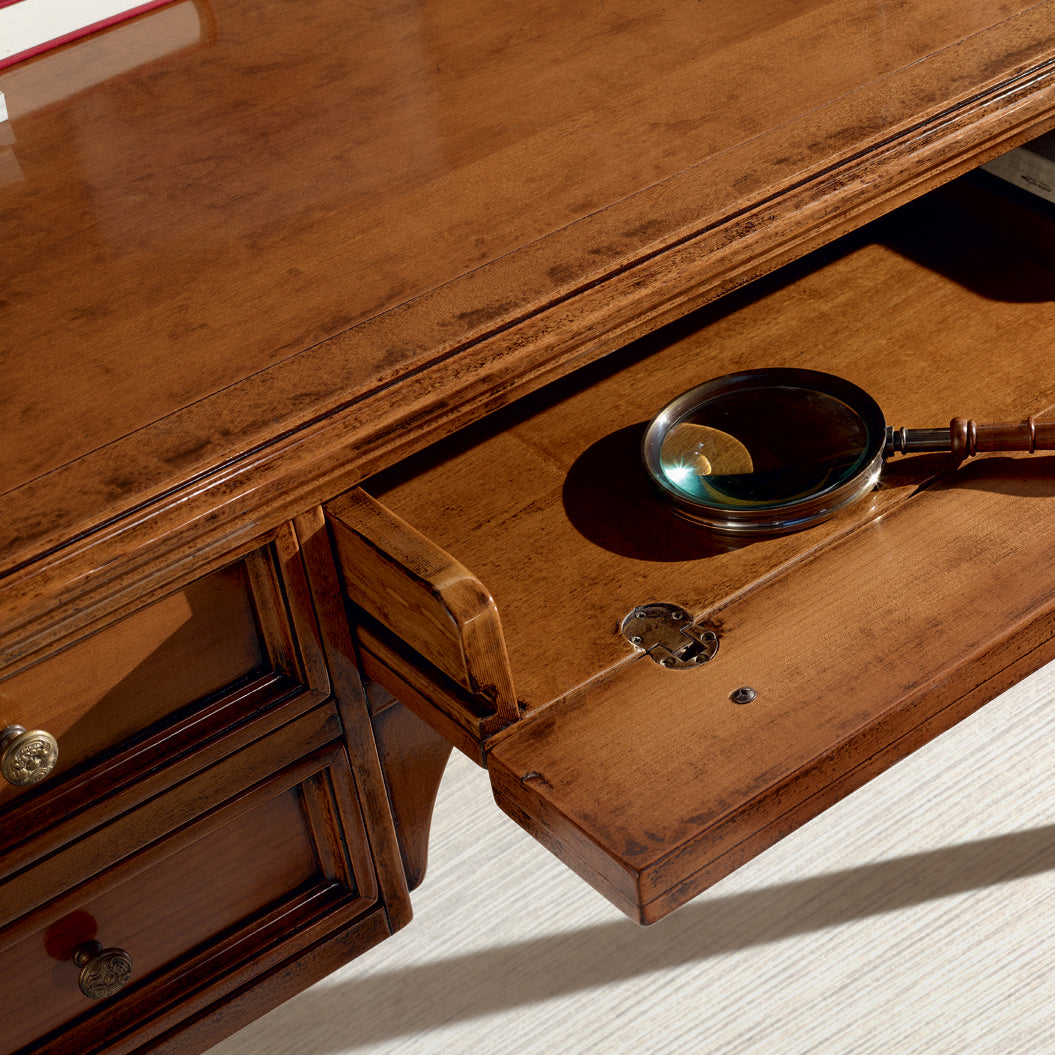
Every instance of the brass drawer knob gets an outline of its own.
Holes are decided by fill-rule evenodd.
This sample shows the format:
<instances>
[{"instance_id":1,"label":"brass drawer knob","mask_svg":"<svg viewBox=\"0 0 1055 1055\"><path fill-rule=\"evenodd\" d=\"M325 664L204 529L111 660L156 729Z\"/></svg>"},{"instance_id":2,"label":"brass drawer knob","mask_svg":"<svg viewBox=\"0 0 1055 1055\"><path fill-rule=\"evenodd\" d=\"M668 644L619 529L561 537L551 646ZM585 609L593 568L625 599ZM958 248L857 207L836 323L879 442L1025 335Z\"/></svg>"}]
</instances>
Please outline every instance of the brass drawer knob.
<instances>
[{"instance_id":1,"label":"brass drawer knob","mask_svg":"<svg viewBox=\"0 0 1055 1055\"><path fill-rule=\"evenodd\" d=\"M54 769L58 759L58 746L54 737L42 730L27 730L21 725L11 725L0 731L0 772L5 780L14 785L22 786L35 784L49 776Z\"/></svg>"},{"instance_id":2,"label":"brass drawer knob","mask_svg":"<svg viewBox=\"0 0 1055 1055\"><path fill-rule=\"evenodd\" d=\"M82 993L91 999L103 999L113 995L123 988L130 980L132 967L131 958L127 952L118 948L103 948L98 941L89 941L81 945L76 951L73 957L73 963L81 968L78 985Z\"/></svg>"}]
</instances>

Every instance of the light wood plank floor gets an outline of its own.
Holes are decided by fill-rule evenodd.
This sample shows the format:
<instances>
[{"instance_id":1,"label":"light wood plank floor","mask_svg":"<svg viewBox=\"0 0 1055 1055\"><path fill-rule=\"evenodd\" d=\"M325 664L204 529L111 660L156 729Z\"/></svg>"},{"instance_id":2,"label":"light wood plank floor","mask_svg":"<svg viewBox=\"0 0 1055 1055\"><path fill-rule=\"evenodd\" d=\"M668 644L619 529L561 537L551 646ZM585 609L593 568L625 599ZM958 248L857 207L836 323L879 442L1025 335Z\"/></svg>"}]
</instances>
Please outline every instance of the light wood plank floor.
<instances>
[{"instance_id":1,"label":"light wood plank floor","mask_svg":"<svg viewBox=\"0 0 1055 1055\"><path fill-rule=\"evenodd\" d=\"M1038 673L794 834L663 922L645 930L629 922L496 810L483 772L459 756L452 760L437 804L429 875L414 896L416 919L396 936L212 1050L211 1055L454 1055L553 1055L563 1053L706 1053L710 1055L1055 1055L1055 665Z\"/></svg>"}]
</instances>

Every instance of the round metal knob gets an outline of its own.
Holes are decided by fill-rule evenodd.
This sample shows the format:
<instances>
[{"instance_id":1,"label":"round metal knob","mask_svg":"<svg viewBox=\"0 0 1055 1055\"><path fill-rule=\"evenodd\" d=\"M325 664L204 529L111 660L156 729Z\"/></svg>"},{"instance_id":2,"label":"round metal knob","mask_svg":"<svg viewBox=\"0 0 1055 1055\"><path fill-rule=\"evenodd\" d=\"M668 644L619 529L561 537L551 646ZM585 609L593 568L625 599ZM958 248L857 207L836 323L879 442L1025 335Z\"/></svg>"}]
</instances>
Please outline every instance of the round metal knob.
<instances>
[{"instance_id":1,"label":"round metal knob","mask_svg":"<svg viewBox=\"0 0 1055 1055\"><path fill-rule=\"evenodd\" d=\"M86 942L77 949L73 957L73 963L81 968L78 985L82 993L91 999L103 999L113 995L123 988L131 978L132 963L128 952L118 948L103 948L98 941Z\"/></svg>"},{"instance_id":2,"label":"round metal knob","mask_svg":"<svg viewBox=\"0 0 1055 1055\"><path fill-rule=\"evenodd\" d=\"M54 737L42 730L27 730L21 725L11 725L0 731L0 772L5 780L14 785L22 786L35 784L49 776L54 769L58 759L58 746Z\"/></svg>"}]
</instances>

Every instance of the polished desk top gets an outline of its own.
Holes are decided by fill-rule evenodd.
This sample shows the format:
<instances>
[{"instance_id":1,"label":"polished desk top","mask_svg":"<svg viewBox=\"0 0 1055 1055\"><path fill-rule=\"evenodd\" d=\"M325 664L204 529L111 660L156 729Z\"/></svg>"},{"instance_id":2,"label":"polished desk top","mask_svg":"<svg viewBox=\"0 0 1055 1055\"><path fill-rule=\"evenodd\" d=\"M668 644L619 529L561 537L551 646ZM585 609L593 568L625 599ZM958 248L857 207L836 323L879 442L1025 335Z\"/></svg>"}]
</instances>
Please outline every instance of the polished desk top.
<instances>
[{"instance_id":1,"label":"polished desk top","mask_svg":"<svg viewBox=\"0 0 1055 1055\"><path fill-rule=\"evenodd\" d=\"M215 558L410 451L1034 135L1055 121L1055 3L955 0L699 3L548 5L426 0L400 5L321 0L309 5L251 0L183 0L98 36L0 72L11 115L0 194L5 271L0 323L5 348L0 633L7 658L122 606L119 597L162 590L186 561Z\"/></svg>"}]
</instances>

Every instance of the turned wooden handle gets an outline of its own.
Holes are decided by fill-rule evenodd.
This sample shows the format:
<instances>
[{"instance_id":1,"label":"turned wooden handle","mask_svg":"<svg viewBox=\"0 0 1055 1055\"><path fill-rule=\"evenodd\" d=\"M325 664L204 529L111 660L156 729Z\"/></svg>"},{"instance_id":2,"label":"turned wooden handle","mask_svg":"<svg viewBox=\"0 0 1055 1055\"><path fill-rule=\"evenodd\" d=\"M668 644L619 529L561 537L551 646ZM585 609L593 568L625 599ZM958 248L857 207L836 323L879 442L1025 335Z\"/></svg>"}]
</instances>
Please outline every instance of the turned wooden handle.
<instances>
[{"instance_id":1,"label":"turned wooden handle","mask_svg":"<svg viewBox=\"0 0 1055 1055\"><path fill-rule=\"evenodd\" d=\"M972 419L954 418L950 425L951 451L961 458L971 457L978 453L993 451L1026 451L1033 453L1038 450L1055 450L1055 423L1037 423L1032 415L1026 421L1017 423L1001 423L979 424Z\"/></svg>"}]
</instances>

